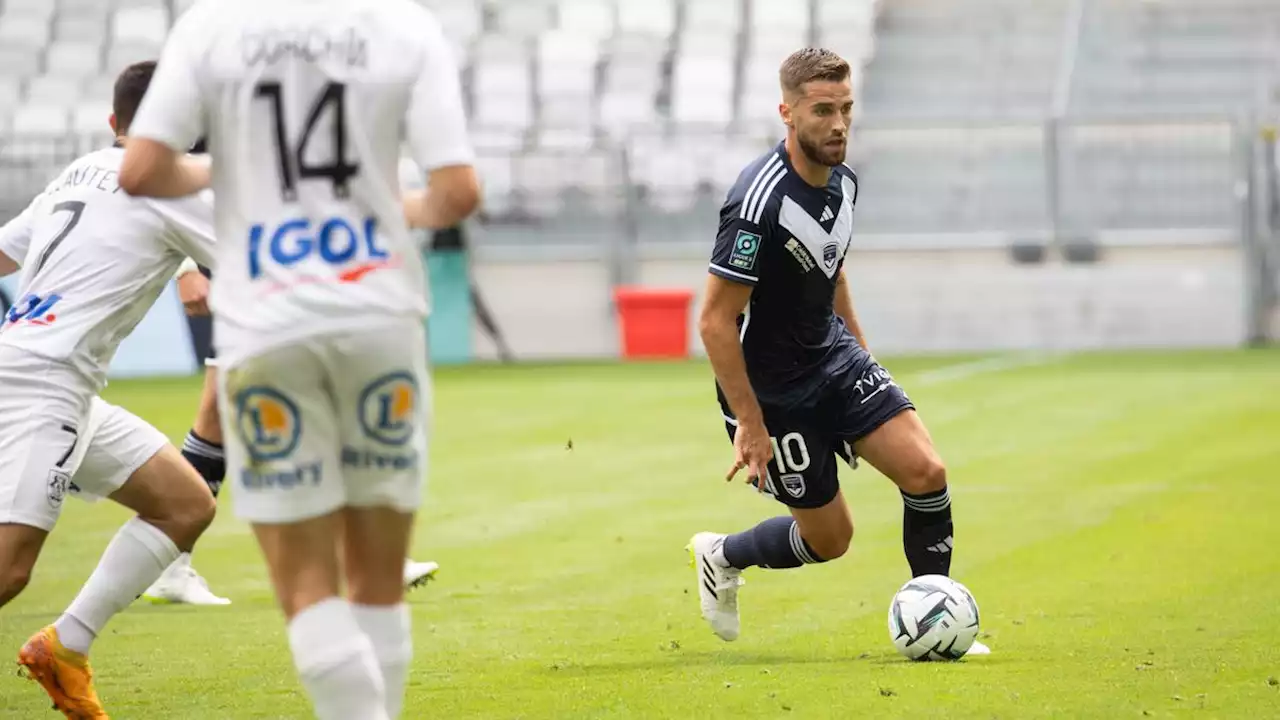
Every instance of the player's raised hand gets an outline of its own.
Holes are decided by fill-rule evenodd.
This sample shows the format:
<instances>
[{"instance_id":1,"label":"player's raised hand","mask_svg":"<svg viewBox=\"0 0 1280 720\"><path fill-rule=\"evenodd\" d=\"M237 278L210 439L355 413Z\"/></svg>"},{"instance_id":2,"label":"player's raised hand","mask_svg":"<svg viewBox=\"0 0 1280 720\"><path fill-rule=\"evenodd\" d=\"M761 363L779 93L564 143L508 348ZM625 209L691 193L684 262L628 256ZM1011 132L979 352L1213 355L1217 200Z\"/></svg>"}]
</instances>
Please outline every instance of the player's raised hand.
<instances>
[{"instance_id":1,"label":"player's raised hand","mask_svg":"<svg viewBox=\"0 0 1280 720\"><path fill-rule=\"evenodd\" d=\"M761 493L767 492L768 465L772 457L772 445L767 430L762 422L743 422L738 425L734 435L735 463L725 477L726 481L731 481L742 468L748 469L747 482L755 485Z\"/></svg>"},{"instance_id":2,"label":"player's raised hand","mask_svg":"<svg viewBox=\"0 0 1280 720\"><path fill-rule=\"evenodd\" d=\"M207 304L210 288L210 281L199 272L187 272L176 280L180 299L183 304L187 314L193 316L206 316L211 314Z\"/></svg>"}]
</instances>

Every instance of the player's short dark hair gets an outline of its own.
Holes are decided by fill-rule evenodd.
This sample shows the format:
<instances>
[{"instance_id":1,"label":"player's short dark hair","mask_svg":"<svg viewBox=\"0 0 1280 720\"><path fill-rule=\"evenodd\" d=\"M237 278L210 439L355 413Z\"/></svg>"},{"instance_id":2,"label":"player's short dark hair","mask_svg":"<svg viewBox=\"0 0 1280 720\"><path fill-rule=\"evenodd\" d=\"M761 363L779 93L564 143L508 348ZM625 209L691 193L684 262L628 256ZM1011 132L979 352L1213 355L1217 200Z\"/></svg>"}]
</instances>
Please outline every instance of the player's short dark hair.
<instances>
[{"instance_id":1,"label":"player's short dark hair","mask_svg":"<svg viewBox=\"0 0 1280 720\"><path fill-rule=\"evenodd\" d=\"M134 118L153 77L156 66L156 61L144 61L132 64L123 70L115 82L113 96L113 110L116 120L118 133L122 134L126 133Z\"/></svg>"},{"instance_id":2,"label":"player's short dark hair","mask_svg":"<svg viewBox=\"0 0 1280 720\"><path fill-rule=\"evenodd\" d=\"M824 48L805 48L792 53L782 64L779 72L781 85L784 92L789 93L799 92L804 84L813 81L825 81L840 82L850 77L851 71L849 63L837 54Z\"/></svg>"}]
</instances>

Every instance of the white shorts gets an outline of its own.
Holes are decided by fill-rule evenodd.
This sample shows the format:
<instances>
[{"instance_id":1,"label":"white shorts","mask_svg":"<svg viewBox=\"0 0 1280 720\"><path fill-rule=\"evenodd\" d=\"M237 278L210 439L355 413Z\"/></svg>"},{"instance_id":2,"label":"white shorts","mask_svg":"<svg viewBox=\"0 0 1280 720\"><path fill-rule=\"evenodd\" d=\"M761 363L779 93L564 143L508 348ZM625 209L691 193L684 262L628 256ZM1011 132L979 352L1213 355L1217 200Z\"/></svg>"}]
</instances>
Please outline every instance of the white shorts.
<instances>
[{"instance_id":1,"label":"white shorts","mask_svg":"<svg viewBox=\"0 0 1280 720\"><path fill-rule=\"evenodd\" d=\"M267 524L293 523L325 515L346 506L391 508L413 513L420 505L426 473L431 391L424 329L420 323L396 322L365 330L317 337L298 344L273 349L236 363L222 363L219 374L219 398L229 482L235 483L234 502L236 515L251 522Z\"/></svg>"},{"instance_id":2,"label":"white shorts","mask_svg":"<svg viewBox=\"0 0 1280 720\"><path fill-rule=\"evenodd\" d=\"M145 463L169 442L165 436L140 418L97 397L78 375L59 363L6 347L0 349L0 523L17 523L51 531L59 516L66 496L70 494L92 502L115 492Z\"/></svg>"}]
</instances>

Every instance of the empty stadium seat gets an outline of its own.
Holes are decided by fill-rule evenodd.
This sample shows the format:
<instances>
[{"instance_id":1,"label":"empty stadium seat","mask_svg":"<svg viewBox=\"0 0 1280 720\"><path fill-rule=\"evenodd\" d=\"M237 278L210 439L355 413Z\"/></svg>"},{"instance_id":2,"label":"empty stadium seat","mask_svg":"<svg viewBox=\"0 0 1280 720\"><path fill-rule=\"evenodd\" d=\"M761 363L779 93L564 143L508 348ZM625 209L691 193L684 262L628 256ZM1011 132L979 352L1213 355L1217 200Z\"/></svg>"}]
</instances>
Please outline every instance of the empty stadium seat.
<instances>
[{"instance_id":1,"label":"empty stadium seat","mask_svg":"<svg viewBox=\"0 0 1280 720\"><path fill-rule=\"evenodd\" d=\"M662 37L670 36L674 32L676 25L676 6L674 0L645 0L641 2L620 2L617 6L617 18L619 30L623 32L646 33Z\"/></svg>"},{"instance_id":2,"label":"empty stadium seat","mask_svg":"<svg viewBox=\"0 0 1280 720\"><path fill-rule=\"evenodd\" d=\"M101 64L101 47L96 41L70 40L57 40L48 47L45 56L45 69L47 73L75 77L83 77L95 74L99 71Z\"/></svg>"},{"instance_id":3,"label":"empty stadium seat","mask_svg":"<svg viewBox=\"0 0 1280 720\"><path fill-rule=\"evenodd\" d=\"M58 15L53 24L54 34L60 41L81 41L101 45L107 36L107 14L100 6L79 12L64 11Z\"/></svg>"},{"instance_id":4,"label":"empty stadium seat","mask_svg":"<svg viewBox=\"0 0 1280 720\"><path fill-rule=\"evenodd\" d=\"M47 24L56 13L57 8L54 3L49 0L7 0L3 5L3 15L7 17L19 17L28 18Z\"/></svg>"},{"instance_id":5,"label":"empty stadium seat","mask_svg":"<svg viewBox=\"0 0 1280 720\"><path fill-rule=\"evenodd\" d=\"M614 3L609 0L561 0L557 8L558 28L581 37L601 39L611 36L617 26L617 18Z\"/></svg>"},{"instance_id":6,"label":"empty stadium seat","mask_svg":"<svg viewBox=\"0 0 1280 720\"><path fill-rule=\"evenodd\" d=\"M742 25L742 4L736 0L686 0L684 12L684 28L705 35L711 35L734 40Z\"/></svg>"},{"instance_id":7,"label":"empty stadium seat","mask_svg":"<svg viewBox=\"0 0 1280 720\"><path fill-rule=\"evenodd\" d=\"M43 137L68 134L69 126L69 118L65 105L28 102L17 108L12 115L11 122L11 131L15 134L25 134L39 137Z\"/></svg>"},{"instance_id":8,"label":"empty stadium seat","mask_svg":"<svg viewBox=\"0 0 1280 720\"><path fill-rule=\"evenodd\" d=\"M524 130L532 125L534 117L532 80L530 70L531 57L527 43L521 38L494 36L485 40L476 50L473 61L472 82L475 121L481 125Z\"/></svg>"},{"instance_id":9,"label":"empty stadium seat","mask_svg":"<svg viewBox=\"0 0 1280 720\"><path fill-rule=\"evenodd\" d=\"M32 79L28 82L26 98L29 102L56 105L68 105L78 99L81 84L79 79L58 75L43 75Z\"/></svg>"},{"instance_id":10,"label":"empty stadium seat","mask_svg":"<svg viewBox=\"0 0 1280 720\"><path fill-rule=\"evenodd\" d=\"M514 36L536 37L552 28L554 21L554 5L546 0L524 0L519 2L504 2L493 5L491 11L493 18L493 30L501 35Z\"/></svg>"},{"instance_id":11,"label":"empty stadium seat","mask_svg":"<svg viewBox=\"0 0 1280 720\"><path fill-rule=\"evenodd\" d=\"M110 129L108 119L112 112L111 103L104 101L88 101L79 103L73 108L70 127L71 131L78 134L87 135L110 136Z\"/></svg>"},{"instance_id":12,"label":"empty stadium seat","mask_svg":"<svg viewBox=\"0 0 1280 720\"><path fill-rule=\"evenodd\" d=\"M48 19L43 17L11 14L6 12L0 15L0 43L8 48L23 49L29 52L41 52L48 42L51 34L51 26Z\"/></svg>"},{"instance_id":13,"label":"empty stadium seat","mask_svg":"<svg viewBox=\"0 0 1280 720\"><path fill-rule=\"evenodd\" d=\"M127 7L117 10L111 18L111 35L113 42L144 44L154 46L161 45L168 30L169 19L167 13L159 6L142 5L134 7Z\"/></svg>"}]
</instances>

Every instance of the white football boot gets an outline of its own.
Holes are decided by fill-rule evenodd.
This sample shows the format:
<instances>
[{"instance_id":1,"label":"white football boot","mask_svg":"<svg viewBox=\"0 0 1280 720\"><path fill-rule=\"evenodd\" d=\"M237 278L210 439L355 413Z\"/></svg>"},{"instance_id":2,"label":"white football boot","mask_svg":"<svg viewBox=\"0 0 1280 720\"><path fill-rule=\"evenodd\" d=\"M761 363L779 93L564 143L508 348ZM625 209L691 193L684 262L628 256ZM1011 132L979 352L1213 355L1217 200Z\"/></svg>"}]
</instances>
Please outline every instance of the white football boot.
<instances>
[{"instance_id":1,"label":"white football boot","mask_svg":"<svg viewBox=\"0 0 1280 720\"><path fill-rule=\"evenodd\" d=\"M686 548L690 552L691 564L696 570L702 616L710 625L714 633L724 641L733 641L738 638L740 626L737 602L738 587L746 582L741 576L741 570L729 566L724 562L722 548L726 535L707 532L702 532L693 536Z\"/></svg>"},{"instance_id":2,"label":"white football boot","mask_svg":"<svg viewBox=\"0 0 1280 720\"><path fill-rule=\"evenodd\" d=\"M404 585L408 591L425 585L436 576L439 570L439 565L435 562L416 562L411 559L406 559L404 567Z\"/></svg>"},{"instance_id":3,"label":"white football boot","mask_svg":"<svg viewBox=\"0 0 1280 720\"><path fill-rule=\"evenodd\" d=\"M229 599L217 596L211 592L205 579L192 567L190 553L182 553L142 595L151 602L161 604L185 604L209 606L232 604Z\"/></svg>"},{"instance_id":4,"label":"white football boot","mask_svg":"<svg viewBox=\"0 0 1280 720\"><path fill-rule=\"evenodd\" d=\"M965 656L970 656L991 655L991 649L982 642L975 640L969 649L965 654Z\"/></svg>"}]
</instances>

